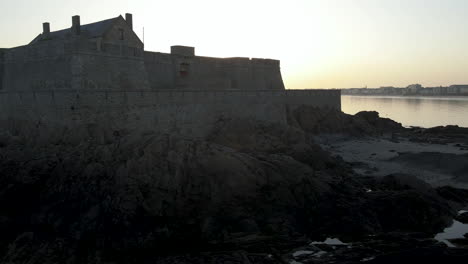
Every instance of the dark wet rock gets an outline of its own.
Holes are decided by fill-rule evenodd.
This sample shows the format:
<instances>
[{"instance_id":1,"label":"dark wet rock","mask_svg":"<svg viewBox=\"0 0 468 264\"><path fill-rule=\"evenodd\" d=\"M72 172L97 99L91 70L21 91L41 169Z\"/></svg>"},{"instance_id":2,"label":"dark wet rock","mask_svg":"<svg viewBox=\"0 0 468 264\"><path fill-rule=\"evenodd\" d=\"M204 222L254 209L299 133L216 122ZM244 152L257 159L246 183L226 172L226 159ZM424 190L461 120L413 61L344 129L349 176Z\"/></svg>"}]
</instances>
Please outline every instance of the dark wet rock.
<instances>
[{"instance_id":1,"label":"dark wet rock","mask_svg":"<svg viewBox=\"0 0 468 264\"><path fill-rule=\"evenodd\" d=\"M414 176L406 174L400 173L395 173L397 174L392 174L382 178L381 183L384 187L393 190L413 190L411 189L417 190L422 193L435 192L431 185Z\"/></svg>"},{"instance_id":2,"label":"dark wet rock","mask_svg":"<svg viewBox=\"0 0 468 264\"><path fill-rule=\"evenodd\" d=\"M456 249L446 248L435 246L429 247L417 248L410 250L402 250L379 256L372 260L367 262L368 263L390 264L391 263L419 263L423 262L430 263L465 263L468 258L468 250L464 249Z\"/></svg>"},{"instance_id":3,"label":"dark wet rock","mask_svg":"<svg viewBox=\"0 0 468 264\"><path fill-rule=\"evenodd\" d=\"M284 258L305 263L419 263L423 260L429 263L434 263L432 260L440 261L440 263L463 263L468 255L468 249L456 249L448 248L445 244L441 243L417 233L387 233L368 237L343 246L330 246L317 249L307 246L292 250L290 254L284 256ZM302 251L309 253L294 256L294 252Z\"/></svg>"},{"instance_id":4,"label":"dark wet rock","mask_svg":"<svg viewBox=\"0 0 468 264\"><path fill-rule=\"evenodd\" d=\"M392 132L401 131L403 128L401 124L387 118L382 118L380 117L378 112L374 111L363 111L356 114L355 117L360 118L364 120L378 131L384 132L389 133L387 132Z\"/></svg>"},{"instance_id":5,"label":"dark wet rock","mask_svg":"<svg viewBox=\"0 0 468 264\"><path fill-rule=\"evenodd\" d=\"M390 231L413 232L419 232L429 234L447 225L450 221L450 216L454 216L456 212L444 199L439 196L424 182L414 177L406 175L391 175L383 178L371 192L365 193L369 199L362 205L367 211L367 219L373 219L380 224L381 230ZM443 215L447 217L436 217Z\"/></svg>"},{"instance_id":6,"label":"dark wet rock","mask_svg":"<svg viewBox=\"0 0 468 264\"><path fill-rule=\"evenodd\" d=\"M361 112L353 116L334 109L319 109L307 106L298 107L294 112L289 113L289 124L298 127L307 132L315 134L334 133L357 136L381 135L381 134L401 131L404 129L401 124L385 118L380 118L377 112Z\"/></svg>"},{"instance_id":7,"label":"dark wet rock","mask_svg":"<svg viewBox=\"0 0 468 264\"><path fill-rule=\"evenodd\" d=\"M334 192L331 183L347 175L328 154L304 139L285 137L285 140L295 140L304 146L291 150L284 150L285 143L281 137L284 129L262 131L263 127L252 126L243 123L243 133L256 133L256 138L270 137L269 142L279 142L272 147L260 143L256 146L234 145L235 141L214 135L211 140L189 139L176 136L149 134L141 136L121 135L119 139L109 144L98 144L91 139L84 139L77 143L42 146L31 144L7 145L2 153L5 158L0 161L0 215L1 222L0 255L4 256L3 262L20 263L48 263L47 252L62 260L78 258L75 262L97 263L99 258L110 261L119 260L124 263L137 256L144 260L151 251L159 254L190 249L196 251L222 244L231 245L241 237L250 235L287 236L289 240L306 233L307 221L310 214L316 210L313 205Z\"/></svg>"},{"instance_id":8,"label":"dark wet rock","mask_svg":"<svg viewBox=\"0 0 468 264\"><path fill-rule=\"evenodd\" d=\"M465 212L461 214L456 217L456 221L457 220L462 223L467 224L468 224L468 212Z\"/></svg>"},{"instance_id":9,"label":"dark wet rock","mask_svg":"<svg viewBox=\"0 0 468 264\"><path fill-rule=\"evenodd\" d=\"M282 150L283 140L279 138L283 132L266 134L278 141L277 148L260 145L260 151L239 141L214 136L208 141L188 139L165 135L127 136L112 144L98 145L91 141L83 141L76 146L56 145L18 149L14 147L7 149L8 158L0 161L0 205L2 209L1 244L5 262L26 262L35 259L32 263L47 263L48 254L53 254L58 259L73 259L96 264L99 259L129 263L138 255L143 260L152 254L164 254L188 249L202 251L217 246L238 248L246 244L255 245L261 236L270 236L271 241L282 235L290 241L305 234L318 237L335 234L351 237L373 232L414 229L430 233L445 226L440 217L450 215L450 211L435 193L428 192L416 184L390 180L379 182L372 179L361 179L342 167L342 161L336 160L306 139L296 140L303 146L299 150ZM243 130L247 133L266 133L270 131L255 128ZM253 242L243 239L253 235ZM365 193L369 187L373 192Z\"/></svg>"},{"instance_id":10,"label":"dark wet rock","mask_svg":"<svg viewBox=\"0 0 468 264\"><path fill-rule=\"evenodd\" d=\"M465 208L468 203L468 190L464 189L459 189L449 186L443 186L435 189L439 196L443 198L450 204L452 208L458 212L460 210L464 208Z\"/></svg>"},{"instance_id":11,"label":"dark wet rock","mask_svg":"<svg viewBox=\"0 0 468 264\"><path fill-rule=\"evenodd\" d=\"M468 247L468 239L466 238L459 238L455 239L451 239L448 241L455 245L461 247Z\"/></svg>"},{"instance_id":12,"label":"dark wet rock","mask_svg":"<svg viewBox=\"0 0 468 264\"><path fill-rule=\"evenodd\" d=\"M333 158L318 145L313 142L312 136L297 128L288 126L280 126L273 124L267 124L251 120L229 119L224 119L217 122L212 132L207 138L208 141L231 148L237 151L252 153L279 154L286 155L311 166L316 169L323 169L327 167L332 167L339 163L344 163L344 161Z\"/></svg>"},{"instance_id":13,"label":"dark wet rock","mask_svg":"<svg viewBox=\"0 0 468 264\"><path fill-rule=\"evenodd\" d=\"M448 135L452 135L467 136L468 134L468 128L461 127L452 125L447 125L449 126L441 126L430 128L424 130L424 133L429 134Z\"/></svg>"},{"instance_id":14,"label":"dark wet rock","mask_svg":"<svg viewBox=\"0 0 468 264\"><path fill-rule=\"evenodd\" d=\"M412 128L407 130L406 135L411 141L418 142L430 143L435 144L447 144L454 143L460 146L468 144L468 128L466 128L455 126L437 126L439 127L427 128Z\"/></svg>"},{"instance_id":15,"label":"dark wet rock","mask_svg":"<svg viewBox=\"0 0 468 264\"><path fill-rule=\"evenodd\" d=\"M343 114L330 112L334 116L328 124L321 112L307 118L308 109L294 114L296 126L273 125L246 120L221 119L207 138L188 138L176 135L148 133L136 135L121 131L101 132L86 128L74 135L63 134L51 144L18 135L6 135L1 149L0 170L0 261L6 263L151 263L157 261L169 263L225 262L240 263L281 263L285 251L305 244L304 237L319 239L334 236L352 239L383 232L418 232L429 236L443 229L454 214L454 207L442 197L457 197L461 194L454 190L433 190L422 182L405 175L393 175L379 179L357 175L347 163L323 151L306 131L347 131L362 132L359 124L369 133L382 132L383 127L393 125L379 123L374 114L351 117ZM356 260L363 256L355 253ZM323 246L322 250L333 250Z\"/></svg>"}]
</instances>

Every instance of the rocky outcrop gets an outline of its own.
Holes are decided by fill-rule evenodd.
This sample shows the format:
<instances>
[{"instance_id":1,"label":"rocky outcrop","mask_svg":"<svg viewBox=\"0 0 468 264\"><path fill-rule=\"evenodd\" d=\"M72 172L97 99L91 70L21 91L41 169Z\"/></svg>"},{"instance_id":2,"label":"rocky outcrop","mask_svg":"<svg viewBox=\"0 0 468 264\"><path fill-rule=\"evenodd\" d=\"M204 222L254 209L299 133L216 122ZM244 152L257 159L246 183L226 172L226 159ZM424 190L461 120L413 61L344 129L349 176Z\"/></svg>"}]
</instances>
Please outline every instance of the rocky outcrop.
<instances>
[{"instance_id":1,"label":"rocky outcrop","mask_svg":"<svg viewBox=\"0 0 468 264\"><path fill-rule=\"evenodd\" d=\"M378 112L374 111L362 111L353 116L356 118L360 118L366 121L368 124L379 132L384 133L400 131L403 129L402 125L390 119L386 118L382 118L380 117Z\"/></svg>"},{"instance_id":2,"label":"rocky outcrop","mask_svg":"<svg viewBox=\"0 0 468 264\"><path fill-rule=\"evenodd\" d=\"M6 134L2 136L0 167L0 251L1 261L7 263L142 263L154 261L166 254L180 254L187 251L225 250L254 244L255 251L281 247L279 241L293 241L305 236L317 239L334 236L352 239L384 232L420 232L428 236L443 229L455 214L455 208L436 191L409 175L393 175L380 179L365 177L353 173L350 167L340 159L329 155L313 142L305 119L296 119L299 126L283 126L261 123L251 120L221 119L207 138L189 138L178 135L148 133L139 135L116 131L106 136L106 141L93 136L68 137L66 131L52 144L44 144L30 138ZM236 250L235 256L244 258L246 254ZM379 127L357 118L374 129Z\"/></svg>"},{"instance_id":3,"label":"rocky outcrop","mask_svg":"<svg viewBox=\"0 0 468 264\"><path fill-rule=\"evenodd\" d=\"M456 219L462 223L467 224L468 224L468 212L465 212L463 213L459 215L458 215Z\"/></svg>"},{"instance_id":4,"label":"rocky outcrop","mask_svg":"<svg viewBox=\"0 0 468 264\"><path fill-rule=\"evenodd\" d=\"M457 143L460 148L464 150L468 150L468 128L466 128L455 126L437 126L439 127L428 128L424 128L414 127L408 130L406 134L412 141L418 142L422 142L436 144L440 144Z\"/></svg>"},{"instance_id":5,"label":"rocky outcrop","mask_svg":"<svg viewBox=\"0 0 468 264\"><path fill-rule=\"evenodd\" d=\"M461 135L465 136L468 135L468 128L461 127L454 125L450 125L446 126L439 126L431 128L426 129L425 128L424 133L429 134L450 135Z\"/></svg>"},{"instance_id":6,"label":"rocky outcrop","mask_svg":"<svg viewBox=\"0 0 468 264\"><path fill-rule=\"evenodd\" d=\"M289 123L307 132L315 134L334 133L357 136L370 135L380 135L386 133L390 133L402 131L403 129L401 124L389 119L384 118L380 118L378 112L361 112L354 115L349 115L335 109L321 109L308 106L302 106L289 113Z\"/></svg>"}]
</instances>

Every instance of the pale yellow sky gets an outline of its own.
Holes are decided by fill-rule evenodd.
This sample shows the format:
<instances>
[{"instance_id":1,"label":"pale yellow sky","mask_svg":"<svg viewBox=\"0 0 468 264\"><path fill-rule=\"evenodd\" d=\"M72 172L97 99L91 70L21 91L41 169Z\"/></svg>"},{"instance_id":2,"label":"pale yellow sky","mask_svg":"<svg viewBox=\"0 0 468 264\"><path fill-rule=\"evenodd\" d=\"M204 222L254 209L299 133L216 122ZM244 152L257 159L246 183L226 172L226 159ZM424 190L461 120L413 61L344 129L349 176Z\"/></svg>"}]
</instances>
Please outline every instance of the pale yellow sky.
<instances>
[{"instance_id":1,"label":"pale yellow sky","mask_svg":"<svg viewBox=\"0 0 468 264\"><path fill-rule=\"evenodd\" d=\"M464 0L267 0L201 0L158 1L136 0L132 1L116 0L84 1L45 0L37 1L27 0L0 0L3 12L0 18L0 47L11 47L26 44L42 31L42 22L51 22L51 31L71 27L71 15L80 15L82 24L90 23L129 12L134 14L134 30L142 38L142 30L145 26L145 45L147 50L168 52L171 45L195 45L197 54L203 56L272 58L281 60L283 77L287 88L297 89L306 88L349 88L354 87L405 86L412 83L420 83L426 86L468 83L468 35L466 31L468 24L468 1Z\"/></svg>"}]
</instances>

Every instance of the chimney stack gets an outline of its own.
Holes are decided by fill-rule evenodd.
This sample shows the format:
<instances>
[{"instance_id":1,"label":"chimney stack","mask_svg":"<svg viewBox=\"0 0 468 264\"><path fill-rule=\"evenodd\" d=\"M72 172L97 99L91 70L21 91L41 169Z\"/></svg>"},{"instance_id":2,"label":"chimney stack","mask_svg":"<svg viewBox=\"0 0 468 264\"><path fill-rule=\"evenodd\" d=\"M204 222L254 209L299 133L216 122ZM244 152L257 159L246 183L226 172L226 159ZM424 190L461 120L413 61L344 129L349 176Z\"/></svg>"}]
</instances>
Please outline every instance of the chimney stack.
<instances>
[{"instance_id":1,"label":"chimney stack","mask_svg":"<svg viewBox=\"0 0 468 264\"><path fill-rule=\"evenodd\" d=\"M80 35L81 32L80 27L80 16L76 15L72 17L72 33L75 35Z\"/></svg>"},{"instance_id":2,"label":"chimney stack","mask_svg":"<svg viewBox=\"0 0 468 264\"><path fill-rule=\"evenodd\" d=\"M43 35L45 36L49 34L50 32L50 23L46 22L44 23L43 24Z\"/></svg>"},{"instance_id":3,"label":"chimney stack","mask_svg":"<svg viewBox=\"0 0 468 264\"><path fill-rule=\"evenodd\" d=\"M125 14L125 19L130 28L133 30L133 21L132 14L128 13Z\"/></svg>"}]
</instances>

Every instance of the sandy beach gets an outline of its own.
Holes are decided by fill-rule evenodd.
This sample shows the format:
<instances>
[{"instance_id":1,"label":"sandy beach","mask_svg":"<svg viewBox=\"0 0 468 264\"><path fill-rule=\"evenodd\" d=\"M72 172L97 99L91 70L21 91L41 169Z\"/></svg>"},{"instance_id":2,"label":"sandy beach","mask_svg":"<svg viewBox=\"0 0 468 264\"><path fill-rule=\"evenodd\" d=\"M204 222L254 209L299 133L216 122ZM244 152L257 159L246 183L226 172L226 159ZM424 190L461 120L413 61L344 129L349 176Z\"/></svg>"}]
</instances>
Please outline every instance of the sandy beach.
<instances>
[{"instance_id":1,"label":"sandy beach","mask_svg":"<svg viewBox=\"0 0 468 264\"><path fill-rule=\"evenodd\" d=\"M445 144L434 144L419 142L414 142L407 138L400 138L396 140L389 137L368 137L356 139L352 139L348 137L326 136L322 136L317 139L323 148L335 155L339 155L347 162L353 164L354 170L358 173L367 175L384 176L395 173L404 173L413 175L429 183L435 187L438 186L449 185L455 187L468 189L468 174L466 166L468 166L468 148L461 143L456 142Z\"/></svg>"}]
</instances>

